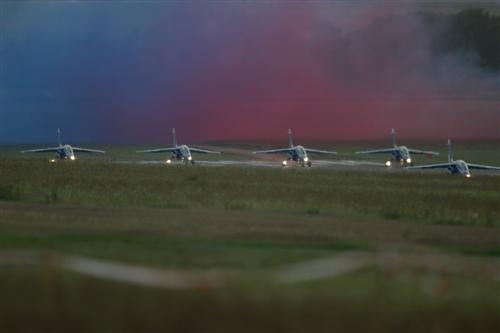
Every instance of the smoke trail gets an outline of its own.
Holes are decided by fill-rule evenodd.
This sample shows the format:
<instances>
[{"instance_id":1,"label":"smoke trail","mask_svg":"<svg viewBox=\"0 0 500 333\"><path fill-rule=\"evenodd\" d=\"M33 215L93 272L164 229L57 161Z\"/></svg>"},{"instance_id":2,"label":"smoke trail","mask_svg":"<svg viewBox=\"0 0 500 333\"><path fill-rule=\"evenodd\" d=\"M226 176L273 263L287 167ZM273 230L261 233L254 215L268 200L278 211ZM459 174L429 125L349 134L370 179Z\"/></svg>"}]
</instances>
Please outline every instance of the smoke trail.
<instances>
[{"instance_id":1,"label":"smoke trail","mask_svg":"<svg viewBox=\"0 0 500 333\"><path fill-rule=\"evenodd\" d=\"M258 7L252 14L239 13L241 34L240 39L230 44L215 58L219 60L204 67L198 85L190 91L203 107L205 122L199 129L207 137L237 137L281 136L287 127L297 128L303 136L317 138L366 138L385 135L389 128L395 127L410 137L480 137L499 138L500 116L498 112L498 77L484 72L466 60L466 54L445 57L432 53L430 37L442 31L430 31L417 12L394 13L391 7L365 6L357 10L351 10L350 15L358 20L349 21L351 26L338 27L334 19L324 21L324 6L317 8L310 4L283 8ZM217 34L223 35L228 26L219 25ZM198 114L186 115L189 122L194 122ZM330 11L345 10L334 6Z\"/></svg>"},{"instance_id":2,"label":"smoke trail","mask_svg":"<svg viewBox=\"0 0 500 333\"><path fill-rule=\"evenodd\" d=\"M498 74L481 69L470 52L440 54L433 51L435 43L446 37L446 23L429 27L416 6L408 2L165 2L55 3L6 5L7 15L0 22L4 35L0 42L3 71L0 80L0 101L3 105L0 115L2 119L2 140L13 133L20 121L41 137L40 127L68 126L81 141L92 138L113 142L165 142L169 140L169 127L177 127L181 141L241 138L282 138L291 126L299 137L323 139L360 139L384 137L393 126L404 136L418 138L500 138L500 115L498 111L500 84Z\"/></svg>"}]
</instances>

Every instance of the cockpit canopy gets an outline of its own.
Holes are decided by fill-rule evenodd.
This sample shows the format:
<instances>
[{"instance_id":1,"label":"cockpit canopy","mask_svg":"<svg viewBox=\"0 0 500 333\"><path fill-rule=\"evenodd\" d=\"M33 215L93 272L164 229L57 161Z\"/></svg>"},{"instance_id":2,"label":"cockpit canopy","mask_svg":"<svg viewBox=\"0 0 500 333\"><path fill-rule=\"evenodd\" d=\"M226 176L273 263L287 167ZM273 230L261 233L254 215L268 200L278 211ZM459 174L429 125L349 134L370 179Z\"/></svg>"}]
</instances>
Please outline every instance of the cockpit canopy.
<instances>
[{"instance_id":1,"label":"cockpit canopy","mask_svg":"<svg viewBox=\"0 0 500 333\"><path fill-rule=\"evenodd\" d=\"M179 152L180 152L182 156L187 158L187 157L191 156L191 154L188 146L184 145L180 145L182 146L179 146Z\"/></svg>"},{"instance_id":2,"label":"cockpit canopy","mask_svg":"<svg viewBox=\"0 0 500 333\"><path fill-rule=\"evenodd\" d=\"M296 146L295 149L297 154L299 158L304 159L304 158L308 156L307 155L305 148L302 146Z\"/></svg>"}]
</instances>

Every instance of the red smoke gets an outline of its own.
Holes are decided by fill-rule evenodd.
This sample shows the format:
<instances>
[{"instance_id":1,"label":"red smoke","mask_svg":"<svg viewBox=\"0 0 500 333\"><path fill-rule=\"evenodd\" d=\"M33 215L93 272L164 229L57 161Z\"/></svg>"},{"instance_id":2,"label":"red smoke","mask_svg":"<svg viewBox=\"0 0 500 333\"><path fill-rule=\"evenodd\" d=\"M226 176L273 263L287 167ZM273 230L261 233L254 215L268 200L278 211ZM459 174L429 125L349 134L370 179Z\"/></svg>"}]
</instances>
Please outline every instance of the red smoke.
<instances>
[{"instance_id":1,"label":"red smoke","mask_svg":"<svg viewBox=\"0 0 500 333\"><path fill-rule=\"evenodd\" d=\"M165 109L176 109L179 114L177 127L183 127L185 137L205 140L218 139L284 138L288 127L293 128L299 137L314 139L361 139L385 137L393 126L404 136L414 138L500 138L497 83L487 74L461 62L459 58L439 58L431 53L429 43L429 32L416 14L398 12L394 13L388 5L346 9L341 6L326 7L313 2L298 4L242 4L206 7L198 4L193 8L188 8L199 24L199 56L191 59L193 63L180 79L176 104L165 103ZM343 10L352 20L342 16Z\"/></svg>"}]
</instances>

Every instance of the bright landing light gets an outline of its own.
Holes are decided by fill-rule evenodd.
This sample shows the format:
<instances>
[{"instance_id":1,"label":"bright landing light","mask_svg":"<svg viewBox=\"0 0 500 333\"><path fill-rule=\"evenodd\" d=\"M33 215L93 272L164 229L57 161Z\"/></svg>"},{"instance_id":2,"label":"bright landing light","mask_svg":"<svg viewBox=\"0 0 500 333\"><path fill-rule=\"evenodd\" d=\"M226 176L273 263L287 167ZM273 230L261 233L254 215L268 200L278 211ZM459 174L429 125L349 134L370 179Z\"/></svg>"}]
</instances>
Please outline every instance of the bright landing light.
<instances>
[{"instance_id":1,"label":"bright landing light","mask_svg":"<svg viewBox=\"0 0 500 333\"><path fill-rule=\"evenodd\" d=\"M390 167L391 165L391 161L386 161L385 164L385 166Z\"/></svg>"},{"instance_id":2,"label":"bright landing light","mask_svg":"<svg viewBox=\"0 0 500 333\"><path fill-rule=\"evenodd\" d=\"M407 158L406 161L407 163L411 163L412 160L409 158Z\"/></svg>"},{"instance_id":3,"label":"bright landing light","mask_svg":"<svg viewBox=\"0 0 500 333\"><path fill-rule=\"evenodd\" d=\"M70 156L70 159L74 161L75 160L75 156Z\"/></svg>"},{"instance_id":4,"label":"bright landing light","mask_svg":"<svg viewBox=\"0 0 500 333\"><path fill-rule=\"evenodd\" d=\"M309 158L308 160L308 157L305 157L304 160L304 162L308 162Z\"/></svg>"},{"instance_id":5,"label":"bright landing light","mask_svg":"<svg viewBox=\"0 0 500 333\"><path fill-rule=\"evenodd\" d=\"M283 166L286 166L287 165L287 161L285 159L282 163Z\"/></svg>"},{"instance_id":6,"label":"bright landing light","mask_svg":"<svg viewBox=\"0 0 500 333\"><path fill-rule=\"evenodd\" d=\"M466 174L466 178L471 178L471 174Z\"/></svg>"},{"instance_id":7,"label":"bright landing light","mask_svg":"<svg viewBox=\"0 0 500 333\"><path fill-rule=\"evenodd\" d=\"M56 161L55 159L52 159L48 162L53 163L57 162Z\"/></svg>"},{"instance_id":8,"label":"bright landing light","mask_svg":"<svg viewBox=\"0 0 500 333\"><path fill-rule=\"evenodd\" d=\"M166 160L165 164L166 163L167 164L171 164L172 161L170 159Z\"/></svg>"},{"instance_id":9,"label":"bright landing light","mask_svg":"<svg viewBox=\"0 0 500 333\"><path fill-rule=\"evenodd\" d=\"M192 160L192 156L189 156L188 159L190 162Z\"/></svg>"}]
</instances>

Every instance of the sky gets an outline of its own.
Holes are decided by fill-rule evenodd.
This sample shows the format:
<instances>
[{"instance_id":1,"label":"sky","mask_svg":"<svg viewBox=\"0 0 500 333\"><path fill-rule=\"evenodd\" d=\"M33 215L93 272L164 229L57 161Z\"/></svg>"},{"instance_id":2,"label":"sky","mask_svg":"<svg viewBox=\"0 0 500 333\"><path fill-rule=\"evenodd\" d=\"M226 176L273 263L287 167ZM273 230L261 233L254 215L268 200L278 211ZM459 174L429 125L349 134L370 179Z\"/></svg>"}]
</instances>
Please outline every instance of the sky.
<instances>
[{"instance_id":1,"label":"sky","mask_svg":"<svg viewBox=\"0 0 500 333\"><path fill-rule=\"evenodd\" d=\"M500 73L492 73L476 67L472 54L438 56L431 52L430 39L437 31L430 31L415 13L435 7L434 2L392 1L227 1L223 0L147 1L88 1L42 0L20 1L0 0L0 143L47 143L56 141L56 128L61 127L66 141L91 143L169 143L171 127L176 127L180 141L188 143L221 140L286 139L287 128L293 128L296 137L311 140L362 140L387 138L391 128L396 128L400 137L416 139L500 139ZM469 3L459 0L457 8Z\"/></svg>"}]
</instances>

